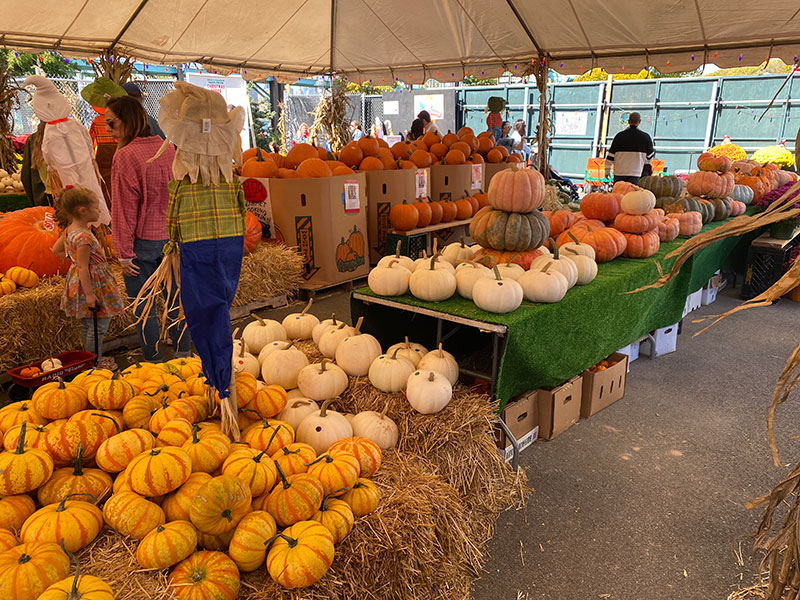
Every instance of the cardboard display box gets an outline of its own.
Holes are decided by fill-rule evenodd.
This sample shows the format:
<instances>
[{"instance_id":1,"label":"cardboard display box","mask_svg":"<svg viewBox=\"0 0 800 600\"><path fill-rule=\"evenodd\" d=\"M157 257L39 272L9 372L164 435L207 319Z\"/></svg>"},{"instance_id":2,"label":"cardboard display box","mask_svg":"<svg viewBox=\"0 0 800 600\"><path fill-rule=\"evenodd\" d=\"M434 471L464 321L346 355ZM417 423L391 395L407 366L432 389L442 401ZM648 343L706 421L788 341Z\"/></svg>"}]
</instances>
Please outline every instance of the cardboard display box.
<instances>
[{"instance_id":1,"label":"cardboard display box","mask_svg":"<svg viewBox=\"0 0 800 600\"><path fill-rule=\"evenodd\" d=\"M465 197L466 193L478 193L483 185L483 170L484 164L446 165L434 164L430 170L430 181L431 197L432 201L445 200L457 200Z\"/></svg>"},{"instance_id":2,"label":"cardboard display box","mask_svg":"<svg viewBox=\"0 0 800 600\"><path fill-rule=\"evenodd\" d=\"M257 217L263 228L263 237L269 239L275 240L277 235L274 225L274 220L271 207L270 182L270 178L261 178L245 177L239 176L245 195L246 209Z\"/></svg>"},{"instance_id":3,"label":"cardboard display box","mask_svg":"<svg viewBox=\"0 0 800 600\"><path fill-rule=\"evenodd\" d=\"M580 405L580 416L589 417L620 399L624 396L628 361L628 355L617 352L608 357L608 361L617 361L617 363L603 371L595 372L589 370L583 371L582 399Z\"/></svg>"},{"instance_id":4,"label":"cardboard display box","mask_svg":"<svg viewBox=\"0 0 800 600\"><path fill-rule=\"evenodd\" d=\"M392 170L370 171L366 172L366 192L368 207L368 222L367 235L369 242L369 256L371 264L375 264L385 255L393 252L394 248L386 248L386 234L391 228L389 220L389 215L391 207L404 201L411 203L420 198L430 196L430 169L425 169Z\"/></svg>"},{"instance_id":5,"label":"cardboard display box","mask_svg":"<svg viewBox=\"0 0 800 600\"><path fill-rule=\"evenodd\" d=\"M272 179L269 183L272 200L272 210L278 238L283 240L289 246L296 246L304 258L303 275L305 283L300 286L309 289L316 289L367 276L369 269L367 235L366 177L364 173L326 178Z\"/></svg>"},{"instance_id":6,"label":"cardboard display box","mask_svg":"<svg viewBox=\"0 0 800 600\"><path fill-rule=\"evenodd\" d=\"M655 330L646 337L645 341L649 342L649 346L641 348L640 352L645 354L651 358L662 356L676 351L680 323L679 323ZM644 351L646 347L648 351Z\"/></svg>"},{"instance_id":7,"label":"cardboard display box","mask_svg":"<svg viewBox=\"0 0 800 600\"><path fill-rule=\"evenodd\" d=\"M491 179L499 172L503 170L511 168L511 163L485 163L484 168L483 187L483 191L487 193ZM517 166L521 168L521 164Z\"/></svg>"},{"instance_id":8,"label":"cardboard display box","mask_svg":"<svg viewBox=\"0 0 800 600\"><path fill-rule=\"evenodd\" d=\"M539 437L549 440L562 433L578 421L581 414L581 408L583 388L582 377L578 375L566 382L550 390L544 389L538 389Z\"/></svg>"},{"instance_id":9,"label":"cardboard display box","mask_svg":"<svg viewBox=\"0 0 800 600\"><path fill-rule=\"evenodd\" d=\"M539 425L539 416L537 404L538 389L520 396L506 405L501 415L502 419L516 440L521 451L533 444L538 439ZM513 446L502 429L498 429L497 440L498 450L506 462L512 460L514 451Z\"/></svg>"}]
</instances>

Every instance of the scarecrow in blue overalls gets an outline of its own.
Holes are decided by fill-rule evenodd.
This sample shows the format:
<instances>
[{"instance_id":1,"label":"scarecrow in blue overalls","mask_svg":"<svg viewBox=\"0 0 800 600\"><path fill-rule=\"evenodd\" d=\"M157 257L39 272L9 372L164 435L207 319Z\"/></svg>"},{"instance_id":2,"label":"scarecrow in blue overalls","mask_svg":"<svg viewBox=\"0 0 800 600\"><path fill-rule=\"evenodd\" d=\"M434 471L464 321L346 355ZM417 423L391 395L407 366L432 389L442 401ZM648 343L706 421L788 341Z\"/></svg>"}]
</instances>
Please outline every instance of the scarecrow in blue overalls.
<instances>
[{"instance_id":1,"label":"scarecrow in blue overalls","mask_svg":"<svg viewBox=\"0 0 800 600\"><path fill-rule=\"evenodd\" d=\"M169 282L171 273L175 275L180 289L181 308L192 340L201 359L208 389L209 405L216 407L215 391L219 393L222 430L235 440L239 439L234 374L231 361L232 341L230 310L237 288L243 259L245 206L244 192L233 172L233 162L241 163L241 133L245 120L244 108L238 107L228 111L224 98L217 93L178 80L174 91L160 98L159 124L166 135L165 147L169 142L176 144L176 156L173 163L173 180L169 185L171 195L167 223L170 240L164 250L165 260L144 292L153 298L162 282Z\"/></svg>"}]
</instances>

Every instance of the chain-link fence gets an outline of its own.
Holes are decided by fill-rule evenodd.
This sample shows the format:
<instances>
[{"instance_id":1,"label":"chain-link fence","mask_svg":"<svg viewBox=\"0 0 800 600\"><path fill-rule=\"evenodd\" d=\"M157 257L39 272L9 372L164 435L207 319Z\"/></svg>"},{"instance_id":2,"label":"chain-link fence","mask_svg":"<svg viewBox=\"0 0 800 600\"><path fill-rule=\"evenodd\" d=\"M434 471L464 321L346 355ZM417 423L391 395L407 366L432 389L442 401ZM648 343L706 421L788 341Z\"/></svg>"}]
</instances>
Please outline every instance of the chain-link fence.
<instances>
[{"instance_id":1,"label":"chain-link fence","mask_svg":"<svg viewBox=\"0 0 800 600\"><path fill-rule=\"evenodd\" d=\"M284 108L286 116L286 141L287 147L291 147L293 141L297 141L297 134L301 124L304 123L310 128L314 120L313 112L320 99L320 95L286 95L284 101ZM346 121L356 120L363 123L362 94L347 95L349 102ZM320 133L316 145L324 147L327 142L324 133Z\"/></svg>"},{"instance_id":2,"label":"chain-link fence","mask_svg":"<svg viewBox=\"0 0 800 600\"><path fill-rule=\"evenodd\" d=\"M64 96L72 106L72 115L88 128L97 114L87 102L80 95L81 90L92 82L92 80L58 79L51 79L56 87ZM134 81L142 90L144 107L148 114L157 119L159 107L159 99L164 95L172 90L174 81L170 79ZM38 124L38 120L34 114L30 104L31 95L23 90L18 93L19 107L14 113L14 135L20 135L34 132ZM20 79L16 82L21 86L24 80Z\"/></svg>"}]
</instances>

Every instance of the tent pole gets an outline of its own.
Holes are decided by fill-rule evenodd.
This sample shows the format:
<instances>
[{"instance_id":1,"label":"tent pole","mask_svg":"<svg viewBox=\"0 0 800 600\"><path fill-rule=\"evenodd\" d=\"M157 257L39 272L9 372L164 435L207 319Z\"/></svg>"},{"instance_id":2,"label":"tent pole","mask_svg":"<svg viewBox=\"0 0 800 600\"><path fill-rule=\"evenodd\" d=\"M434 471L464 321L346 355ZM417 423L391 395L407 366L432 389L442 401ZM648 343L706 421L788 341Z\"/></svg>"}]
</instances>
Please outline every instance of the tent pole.
<instances>
[{"instance_id":1,"label":"tent pole","mask_svg":"<svg viewBox=\"0 0 800 600\"><path fill-rule=\"evenodd\" d=\"M536 165L539 171L545 178L545 180L549 179L549 126L550 122L549 105L547 100L548 86L549 58L539 55L534 73L536 78L537 87L540 93L539 112L539 122L537 134L538 160Z\"/></svg>"},{"instance_id":2,"label":"tent pole","mask_svg":"<svg viewBox=\"0 0 800 600\"><path fill-rule=\"evenodd\" d=\"M336 4L336 0L331 0L330 32L330 49L329 51L330 67L329 73L332 86L334 74L334 46L335 24Z\"/></svg>"}]
</instances>

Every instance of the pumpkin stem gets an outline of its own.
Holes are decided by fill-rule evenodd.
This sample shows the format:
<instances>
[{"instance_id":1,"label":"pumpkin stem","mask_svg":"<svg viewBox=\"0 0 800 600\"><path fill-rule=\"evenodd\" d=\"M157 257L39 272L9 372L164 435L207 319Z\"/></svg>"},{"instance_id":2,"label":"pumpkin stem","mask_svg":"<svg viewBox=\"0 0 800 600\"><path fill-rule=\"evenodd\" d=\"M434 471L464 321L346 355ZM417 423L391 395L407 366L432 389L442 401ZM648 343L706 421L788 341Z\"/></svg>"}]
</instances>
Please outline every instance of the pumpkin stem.
<instances>
[{"instance_id":1,"label":"pumpkin stem","mask_svg":"<svg viewBox=\"0 0 800 600\"><path fill-rule=\"evenodd\" d=\"M104 418L111 420L115 427L116 431L117 434L121 433L121 428L118 422L112 416L100 413L91 413L91 416L94 416Z\"/></svg>"},{"instance_id":2,"label":"pumpkin stem","mask_svg":"<svg viewBox=\"0 0 800 600\"><path fill-rule=\"evenodd\" d=\"M27 421L24 421L22 424L19 437L17 446L14 453L19 455L25 452L24 446L24 442L26 434L27 428Z\"/></svg>"},{"instance_id":3,"label":"pumpkin stem","mask_svg":"<svg viewBox=\"0 0 800 600\"><path fill-rule=\"evenodd\" d=\"M541 270L541 272L547 272L550 267L553 263L553 261L549 261Z\"/></svg>"},{"instance_id":4,"label":"pumpkin stem","mask_svg":"<svg viewBox=\"0 0 800 600\"><path fill-rule=\"evenodd\" d=\"M435 374L432 370L429 374L428 379L429 382L433 382L435 378Z\"/></svg>"},{"instance_id":5,"label":"pumpkin stem","mask_svg":"<svg viewBox=\"0 0 800 600\"><path fill-rule=\"evenodd\" d=\"M332 398L325 400L320 410L319 416L323 418L327 416L327 409L332 402L339 399L338 397L334 397L336 398Z\"/></svg>"},{"instance_id":6,"label":"pumpkin stem","mask_svg":"<svg viewBox=\"0 0 800 600\"><path fill-rule=\"evenodd\" d=\"M493 266L493 270L497 281L502 281L502 278L497 265L495 263Z\"/></svg>"},{"instance_id":7,"label":"pumpkin stem","mask_svg":"<svg viewBox=\"0 0 800 600\"><path fill-rule=\"evenodd\" d=\"M395 258L399 258L400 256L401 242L403 241L399 240L398 239L396 246ZM405 204L405 200L403 200L404 205Z\"/></svg>"},{"instance_id":8,"label":"pumpkin stem","mask_svg":"<svg viewBox=\"0 0 800 600\"><path fill-rule=\"evenodd\" d=\"M259 418L261 419L265 426L266 426L268 422L267 420L258 410L250 408L242 408L241 411L248 411L253 412L258 415Z\"/></svg>"},{"instance_id":9,"label":"pumpkin stem","mask_svg":"<svg viewBox=\"0 0 800 600\"><path fill-rule=\"evenodd\" d=\"M269 446L263 450L253 458L254 462L259 463L263 457L267 452Z\"/></svg>"},{"instance_id":10,"label":"pumpkin stem","mask_svg":"<svg viewBox=\"0 0 800 600\"><path fill-rule=\"evenodd\" d=\"M294 345L295 341L295 340L289 340L287 344L282 350L289 350Z\"/></svg>"},{"instance_id":11,"label":"pumpkin stem","mask_svg":"<svg viewBox=\"0 0 800 600\"><path fill-rule=\"evenodd\" d=\"M66 553L70 559L75 565L75 573L72 584L72 588L66 600L78 599L82 596L78 589L79 578L80 576L80 564L75 555L67 550L65 546L65 541L63 536L60 541L60 545L64 553Z\"/></svg>"},{"instance_id":12,"label":"pumpkin stem","mask_svg":"<svg viewBox=\"0 0 800 600\"><path fill-rule=\"evenodd\" d=\"M252 317L254 317L258 322L260 326L266 326L266 324L265 320L260 317L260 316L253 312L254 313L250 313Z\"/></svg>"},{"instance_id":13,"label":"pumpkin stem","mask_svg":"<svg viewBox=\"0 0 800 600\"><path fill-rule=\"evenodd\" d=\"M330 464L334 459L330 457L330 455L326 453L325 453L316 458L312 461L309 463L304 463L307 467L313 465L322 460L325 460L326 464Z\"/></svg>"},{"instance_id":14,"label":"pumpkin stem","mask_svg":"<svg viewBox=\"0 0 800 600\"><path fill-rule=\"evenodd\" d=\"M397 358L397 354L401 348L396 348L390 358L392 360L396 360Z\"/></svg>"},{"instance_id":15,"label":"pumpkin stem","mask_svg":"<svg viewBox=\"0 0 800 600\"><path fill-rule=\"evenodd\" d=\"M406 349L410 349L411 348L408 336L406 336L404 337L405 347Z\"/></svg>"},{"instance_id":16,"label":"pumpkin stem","mask_svg":"<svg viewBox=\"0 0 800 600\"><path fill-rule=\"evenodd\" d=\"M313 303L313 297L311 297L308 302L304 309L302 310L300 314L303 315L305 315L309 309L310 309Z\"/></svg>"},{"instance_id":17,"label":"pumpkin stem","mask_svg":"<svg viewBox=\"0 0 800 600\"><path fill-rule=\"evenodd\" d=\"M270 438L267 445L267 449L271 447L272 443L274 440L279 431L279 430L284 426L280 424L275 427L275 429L270 437Z\"/></svg>"},{"instance_id":18,"label":"pumpkin stem","mask_svg":"<svg viewBox=\"0 0 800 600\"><path fill-rule=\"evenodd\" d=\"M358 335L362 332L360 331L364 318L362 315L358 320L355 327L355 331L354 335Z\"/></svg>"},{"instance_id":19,"label":"pumpkin stem","mask_svg":"<svg viewBox=\"0 0 800 600\"><path fill-rule=\"evenodd\" d=\"M299 401L297 401L292 404L291 408L296 408L305 404L307 404L309 403L301 400ZM241 410L245 410L247 409L243 409Z\"/></svg>"},{"instance_id":20,"label":"pumpkin stem","mask_svg":"<svg viewBox=\"0 0 800 600\"><path fill-rule=\"evenodd\" d=\"M437 254L438 238L434 238L432 250L432 255L433 255Z\"/></svg>"},{"instance_id":21,"label":"pumpkin stem","mask_svg":"<svg viewBox=\"0 0 800 600\"><path fill-rule=\"evenodd\" d=\"M65 383L61 377L57 377L57 381L59 382L58 388L56 389L65 389Z\"/></svg>"},{"instance_id":22,"label":"pumpkin stem","mask_svg":"<svg viewBox=\"0 0 800 600\"><path fill-rule=\"evenodd\" d=\"M553 255L555 260L559 260L559 248L554 238L549 238L549 241L551 246L553 250Z\"/></svg>"},{"instance_id":23,"label":"pumpkin stem","mask_svg":"<svg viewBox=\"0 0 800 600\"><path fill-rule=\"evenodd\" d=\"M245 354L245 344L244 340L240 340L240 345L239 343L240 348L239 355L240 358L243 358Z\"/></svg>"},{"instance_id":24,"label":"pumpkin stem","mask_svg":"<svg viewBox=\"0 0 800 600\"><path fill-rule=\"evenodd\" d=\"M324 511L328 510L327 505L327 501L337 493L345 491L349 489L348 487L342 487L342 488L335 490L328 494L324 496L320 509L320 511Z\"/></svg>"},{"instance_id":25,"label":"pumpkin stem","mask_svg":"<svg viewBox=\"0 0 800 600\"><path fill-rule=\"evenodd\" d=\"M579 244L581 243L579 241L572 232L568 230L567 232L568 236L572 239L574 243Z\"/></svg>"},{"instance_id":26,"label":"pumpkin stem","mask_svg":"<svg viewBox=\"0 0 800 600\"><path fill-rule=\"evenodd\" d=\"M63 497L60 501L57 507L55 512L61 512L65 510L65 504L68 499L74 496L86 496L90 498L96 505L97 499L93 495L86 493L71 493L73 494L68 494Z\"/></svg>"},{"instance_id":27,"label":"pumpkin stem","mask_svg":"<svg viewBox=\"0 0 800 600\"><path fill-rule=\"evenodd\" d=\"M77 448L77 452L74 464L73 476L82 476L83 474L82 466L83 460L83 444L79 442Z\"/></svg>"},{"instance_id":28,"label":"pumpkin stem","mask_svg":"<svg viewBox=\"0 0 800 600\"><path fill-rule=\"evenodd\" d=\"M289 489L291 486L288 481L279 464L277 461L273 460L278 472L280 478L282 483L283 489Z\"/></svg>"},{"instance_id":29,"label":"pumpkin stem","mask_svg":"<svg viewBox=\"0 0 800 600\"><path fill-rule=\"evenodd\" d=\"M336 317L335 313L332 313L331 319L332 321L332 325L337 325Z\"/></svg>"},{"instance_id":30,"label":"pumpkin stem","mask_svg":"<svg viewBox=\"0 0 800 600\"><path fill-rule=\"evenodd\" d=\"M221 513L221 516L228 520L228 522L232 522L232 514L230 510L231 509L227 509Z\"/></svg>"},{"instance_id":31,"label":"pumpkin stem","mask_svg":"<svg viewBox=\"0 0 800 600\"><path fill-rule=\"evenodd\" d=\"M195 445L196 444L200 441L198 437L199 428L197 424L193 424L192 427L192 441Z\"/></svg>"},{"instance_id":32,"label":"pumpkin stem","mask_svg":"<svg viewBox=\"0 0 800 600\"><path fill-rule=\"evenodd\" d=\"M382 411L380 415L380 419L384 419L388 410L389 406L389 401L387 400Z\"/></svg>"},{"instance_id":33,"label":"pumpkin stem","mask_svg":"<svg viewBox=\"0 0 800 600\"><path fill-rule=\"evenodd\" d=\"M388 264L387 268L391 269L394 265L399 263L400 262L396 259L392 259Z\"/></svg>"},{"instance_id":34,"label":"pumpkin stem","mask_svg":"<svg viewBox=\"0 0 800 600\"><path fill-rule=\"evenodd\" d=\"M328 362L332 362L329 359L325 358L322 361L320 369L320 372L326 372L326 366Z\"/></svg>"},{"instance_id":35,"label":"pumpkin stem","mask_svg":"<svg viewBox=\"0 0 800 600\"><path fill-rule=\"evenodd\" d=\"M439 358L443 358L444 357L443 352L443 346L442 342L439 342L438 347L439 354Z\"/></svg>"}]
</instances>

